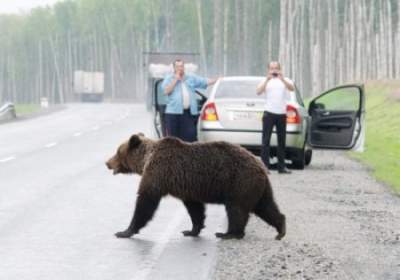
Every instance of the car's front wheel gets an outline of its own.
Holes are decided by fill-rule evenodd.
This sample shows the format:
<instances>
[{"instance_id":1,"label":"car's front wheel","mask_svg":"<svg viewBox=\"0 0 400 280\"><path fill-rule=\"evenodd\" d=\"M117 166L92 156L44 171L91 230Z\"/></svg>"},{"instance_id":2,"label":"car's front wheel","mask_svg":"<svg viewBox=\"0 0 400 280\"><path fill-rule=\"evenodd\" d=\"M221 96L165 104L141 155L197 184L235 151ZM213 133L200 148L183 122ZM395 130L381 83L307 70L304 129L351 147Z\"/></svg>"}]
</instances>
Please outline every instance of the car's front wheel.
<instances>
[{"instance_id":1,"label":"car's front wheel","mask_svg":"<svg viewBox=\"0 0 400 280\"><path fill-rule=\"evenodd\" d=\"M312 157L312 151L311 149L307 149L305 152L305 164L308 165L311 163Z\"/></svg>"}]
</instances>

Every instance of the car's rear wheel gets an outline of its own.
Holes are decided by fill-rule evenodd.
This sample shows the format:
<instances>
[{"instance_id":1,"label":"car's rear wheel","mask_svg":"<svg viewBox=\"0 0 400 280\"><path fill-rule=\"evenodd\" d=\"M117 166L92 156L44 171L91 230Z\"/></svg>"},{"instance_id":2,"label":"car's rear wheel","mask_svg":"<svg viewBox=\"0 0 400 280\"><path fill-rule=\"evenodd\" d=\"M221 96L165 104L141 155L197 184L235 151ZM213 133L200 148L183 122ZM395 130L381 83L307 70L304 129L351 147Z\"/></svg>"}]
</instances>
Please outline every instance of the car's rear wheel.
<instances>
[{"instance_id":1,"label":"car's rear wheel","mask_svg":"<svg viewBox=\"0 0 400 280\"><path fill-rule=\"evenodd\" d=\"M312 151L313 150L309 149L305 151L305 164L308 165L311 163L312 157Z\"/></svg>"},{"instance_id":2,"label":"car's rear wheel","mask_svg":"<svg viewBox=\"0 0 400 280\"><path fill-rule=\"evenodd\" d=\"M292 161L293 167L300 170L304 169L306 164L305 154L305 150L304 148L297 151L295 158Z\"/></svg>"}]
</instances>

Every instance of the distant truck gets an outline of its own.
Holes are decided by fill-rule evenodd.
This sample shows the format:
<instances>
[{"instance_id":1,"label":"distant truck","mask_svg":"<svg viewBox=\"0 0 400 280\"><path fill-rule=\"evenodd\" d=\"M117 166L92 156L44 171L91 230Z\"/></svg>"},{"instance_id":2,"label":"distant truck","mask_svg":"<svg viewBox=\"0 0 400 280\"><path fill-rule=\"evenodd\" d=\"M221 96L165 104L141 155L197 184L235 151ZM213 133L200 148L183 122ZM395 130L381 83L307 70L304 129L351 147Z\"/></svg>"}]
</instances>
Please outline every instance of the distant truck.
<instances>
[{"instance_id":1,"label":"distant truck","mask_svg":"<svg viewBox=\"0 0 400 280\"><path fill-rule=\"evenodd\" d=\"M102 102L104 98L104 72L87 72L80 70L74 71L74 84L73 82L74 93L79 96L79 99L83 102Z\"/></svg>"}]
</instances>

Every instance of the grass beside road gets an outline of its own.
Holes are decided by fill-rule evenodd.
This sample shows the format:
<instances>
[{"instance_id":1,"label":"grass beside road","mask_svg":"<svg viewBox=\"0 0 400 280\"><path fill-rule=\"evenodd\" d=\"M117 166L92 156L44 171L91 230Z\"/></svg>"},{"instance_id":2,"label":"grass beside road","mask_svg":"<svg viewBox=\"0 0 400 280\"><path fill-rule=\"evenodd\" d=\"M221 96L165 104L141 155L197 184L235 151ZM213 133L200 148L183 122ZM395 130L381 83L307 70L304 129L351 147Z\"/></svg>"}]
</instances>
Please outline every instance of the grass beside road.
<instances>
[{"instance_id":1,"label":"grass beside road","mask_svg":"<svg viewBox=\"0 0 400 280\"><path fill-rule=\"evenodd\" d=\"M366 149L364 153L351 153L352 156L365 163L372 168L373 175L380 180L392 186L395 191L400 194L400 81L374 81L366 83L366 143L365 147Z\"/></svg>"},{"instance_id":2,"label":"grass beside road","mask_svg":"<svg viewBox=\"0 0 400 280\"><path fill-rule=\"evenodd\" d=\"M40 111L41 108L39 104L15 104L15 107L17 115L23 115L33 113L39 111Z\"/></svg>"}]
</instances>

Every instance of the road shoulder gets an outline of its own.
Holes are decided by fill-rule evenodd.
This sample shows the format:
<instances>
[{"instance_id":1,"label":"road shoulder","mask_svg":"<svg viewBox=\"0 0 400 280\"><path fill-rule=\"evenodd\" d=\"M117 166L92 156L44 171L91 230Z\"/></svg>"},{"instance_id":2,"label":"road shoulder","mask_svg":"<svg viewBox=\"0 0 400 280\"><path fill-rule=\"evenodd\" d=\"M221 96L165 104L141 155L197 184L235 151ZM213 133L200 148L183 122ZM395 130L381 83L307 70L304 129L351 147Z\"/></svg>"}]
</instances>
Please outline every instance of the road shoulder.
<instances>
[{"instance_id":1,"label":"road shoulder","mask_svg":"<svg viewBox=\"0 0 400 280\"><path fill-rule=\"evenodd\" d=\"M375 180L364 166L340 152L326 151L316 151L315 160L310 167L303 171L295 171L290 175L282 175L272 172L271 179L278 204L287 217L288 235L280 242L274 240L275 230L255 217L250 219L245 238L240 241L223 241L218 244L217 263L213 279L398 279L400 272L400 199L385 185Z\"/></svg>"},{"instance_id":2,"label":"road shoulder","mask_svg":"<svg viewBox=\"0 0 400 280\"><path fill-rule=\"evenodd\" d=\"M17 114L17 118L13 119L0 120L0 125L6 123L22 121L31 119L43 116L46 116L53 113L61 111L67 108L67 105L63 104L57 104L59 105L54 105L48 108L42 108L38 111L34 112L21 114Z\"/></svg>"}]
</instances>

